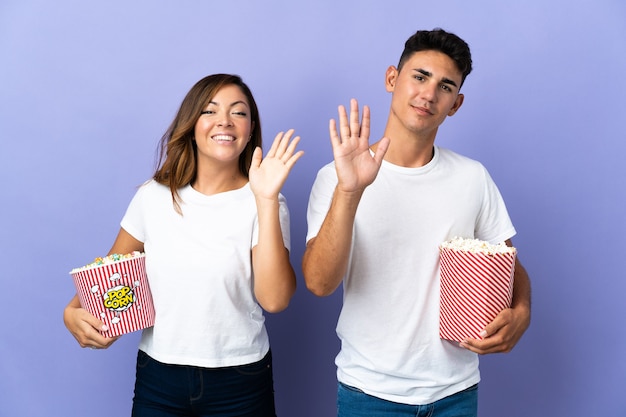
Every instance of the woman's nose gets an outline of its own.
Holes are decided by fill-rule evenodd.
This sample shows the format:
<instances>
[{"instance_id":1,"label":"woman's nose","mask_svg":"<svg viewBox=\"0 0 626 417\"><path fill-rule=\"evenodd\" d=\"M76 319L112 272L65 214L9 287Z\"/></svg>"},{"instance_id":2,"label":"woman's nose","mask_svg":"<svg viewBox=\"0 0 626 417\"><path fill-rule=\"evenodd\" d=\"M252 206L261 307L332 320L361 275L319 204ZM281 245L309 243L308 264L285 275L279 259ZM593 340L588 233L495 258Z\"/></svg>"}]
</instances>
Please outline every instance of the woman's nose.
<instances>
[{"instance_id":1,"label":"woman's nose","mask_svg":"<svg viewBox=\"0 0 626 417\"><path fill-rule=\"evenodd\" d=\"M229 113L227 112L220 114L218 121L218 125L221 126L231 126L232 124L232 120Z\"/></svg>"}]
</instances>

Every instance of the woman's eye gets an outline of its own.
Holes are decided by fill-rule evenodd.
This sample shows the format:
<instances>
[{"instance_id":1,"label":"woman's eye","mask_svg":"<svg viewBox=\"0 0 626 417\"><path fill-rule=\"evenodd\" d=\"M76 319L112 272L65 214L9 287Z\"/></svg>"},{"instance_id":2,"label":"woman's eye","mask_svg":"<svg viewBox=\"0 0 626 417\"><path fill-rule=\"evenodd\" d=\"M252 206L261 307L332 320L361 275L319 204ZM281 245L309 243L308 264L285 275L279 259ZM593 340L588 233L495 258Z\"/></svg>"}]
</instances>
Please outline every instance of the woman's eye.
<instances>
[{"instance_id":1,"label":"woman's eye","mask_svg":"<svg viewBox=\"0 0 626 417\"><path fill-rule=\"evenodd\" d=\"M245 112L240 111L242 112L234 112L235 115L242 116L244 117L247 116L247 113Z\"/></svg>"},{"instance_id":2,"label":"woman's eye","mask_svg":"<svg viewBox=\"0 0 626 417\"><path fill-rule=\"evenodd\" d=\"M206 111L202 111L201 114L206 114L210 115L215 113L214 111L210 110L204 110Z\"/></svg>"}]
</instances>

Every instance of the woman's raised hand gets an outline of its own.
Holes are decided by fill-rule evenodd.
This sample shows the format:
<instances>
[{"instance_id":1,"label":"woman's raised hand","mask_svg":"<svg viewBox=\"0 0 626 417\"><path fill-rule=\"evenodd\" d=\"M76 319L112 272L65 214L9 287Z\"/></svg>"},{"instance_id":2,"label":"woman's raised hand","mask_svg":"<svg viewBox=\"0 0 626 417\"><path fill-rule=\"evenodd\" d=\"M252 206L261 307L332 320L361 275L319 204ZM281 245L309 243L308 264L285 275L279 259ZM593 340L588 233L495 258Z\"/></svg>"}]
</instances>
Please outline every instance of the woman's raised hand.
<instances>
[{"instance_id":1,"label":"woman's raised hand","mask_svg":"<svg viewBox=\"0 0 626 417\"><path fill-rule=\"evenodd\" d=\"M295 130L291 129L285 133L281 132L277 134L267 154L263 157L261 148L257 147L253 154L251 166L249 172L249 180L251 189L257 198L276 199L287 178L289 173L297 161L304 153L304 151L296 151L296 147L300 139L299 135L292 139Z\"/></svg>"}]
</instances>

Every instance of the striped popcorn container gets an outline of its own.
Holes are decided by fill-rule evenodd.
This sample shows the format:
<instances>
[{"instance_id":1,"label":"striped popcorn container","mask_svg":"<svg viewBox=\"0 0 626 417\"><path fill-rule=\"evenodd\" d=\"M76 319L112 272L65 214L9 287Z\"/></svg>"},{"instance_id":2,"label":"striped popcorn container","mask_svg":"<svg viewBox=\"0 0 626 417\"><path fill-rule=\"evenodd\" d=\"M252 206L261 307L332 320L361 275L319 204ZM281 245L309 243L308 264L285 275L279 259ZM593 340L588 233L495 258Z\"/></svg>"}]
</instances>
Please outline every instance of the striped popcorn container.
<instances>
[{"instance_id":1,"label":"striped popcorn container","mask_svg":"<svg viewBox=\"0 0 626 417\"><path fill-rule=\"evenodd\" d=\"M442 245L440 249L440 319L439 332L442 339L459 342L467 338L482 339L480 332L504 309L510 307L512 299L513 287L513 277L516 254L515 248L503 246L505 251L456 249Z\"/></svg>"},{"instance_id":2,"label":"striped popcorn container","mask_svg":"<svg viewBox=\"0 0 626 417\"><path fill-rule=\"evenodd\" d=\"M154 326L155 313L145 268L145 256L142 252L130 257L123 257L117 260L100 264L93 264L80 268L73 269L70 273L76 287L81 306L102 321L108 327L108 331L100 332L106 337L113 337Z\"/></svg>"}]
</instances>

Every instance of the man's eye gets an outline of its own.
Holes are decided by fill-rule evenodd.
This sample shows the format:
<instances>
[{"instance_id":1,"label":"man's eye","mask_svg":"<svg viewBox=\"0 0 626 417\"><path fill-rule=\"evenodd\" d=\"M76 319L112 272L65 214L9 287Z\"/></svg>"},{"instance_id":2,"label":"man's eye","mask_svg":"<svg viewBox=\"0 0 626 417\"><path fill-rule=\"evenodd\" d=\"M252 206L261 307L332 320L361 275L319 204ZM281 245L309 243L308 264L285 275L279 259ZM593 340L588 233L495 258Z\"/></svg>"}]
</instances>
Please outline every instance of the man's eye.
<instances>
[{"instance_id":1,"label":"man's eye","mask_svg":"<svg viewBox=\"0 0 626 417\"><path fill-rule=\"evenodd\" d=\"M448 85L444 84L440 87L445 91L452 91L450 87Z\"/></svg>"}]
</instances>

